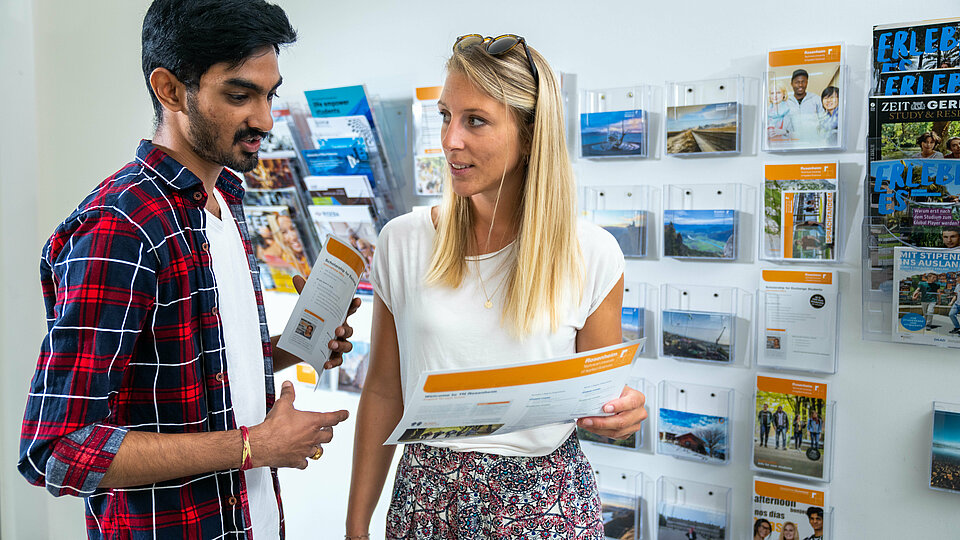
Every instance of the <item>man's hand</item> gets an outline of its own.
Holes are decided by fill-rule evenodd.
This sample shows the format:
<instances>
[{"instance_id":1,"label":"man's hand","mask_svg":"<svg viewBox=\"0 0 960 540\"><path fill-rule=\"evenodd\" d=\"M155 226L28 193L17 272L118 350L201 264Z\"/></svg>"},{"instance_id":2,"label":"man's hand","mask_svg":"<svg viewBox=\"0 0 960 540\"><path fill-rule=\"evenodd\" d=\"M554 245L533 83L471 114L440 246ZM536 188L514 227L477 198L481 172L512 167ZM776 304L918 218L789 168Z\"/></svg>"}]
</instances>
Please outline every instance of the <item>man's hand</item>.
<instances>
[{"instance_id":1,"label":"man's hand","mask_svg":"<svg viewBox=\"0 0 960 540\"><path fill-rule=\"evenodd\" d=\"M349 416L346 410L324 413L296 410L293 406L295 396L294 385L286 380L282 386L280 395L270 412L262 423L250 428L250 442L254 468L259 466L306 468L308 463L307 458L322 450L321 444L329 443L333 436L332 427L345 420Z\"/></svg>"},{"instance_id":2,"label":"man's hand","mask_svg":"<svg viewBox=\"0 0 960 540\"><path fill-rule=\"evenodd\" d=\"M608 413L616 413L611 416L599 416L580 418L577 423L578 426L596 434L615 439L624 439L640 430L642 421L649 417L644 407L645 397L643 393L629 387L624 387L620 397L604 405L603 410Z\"/></svg>"},{"instance_id":3,"label":"man's hand","mask_svg":"<svg viewBox=\"0 0 960 540\"><path fill-rule=\"evenodd\" d=\"M353 348L352 343L347 340L353 335L353 329L347 322L348 317L356 312L361 304L360 298L355 297L351 302L350 306L343 324L335 329L334 333L336 338L328 343L328 347L331 351L330 358L324 363L324 369L331 369L341 365L343 354L349 353ZM299 275L293 277L293 283L298 293L301 293L305 283L305 279Z\"/></svg>"}]
</instances>

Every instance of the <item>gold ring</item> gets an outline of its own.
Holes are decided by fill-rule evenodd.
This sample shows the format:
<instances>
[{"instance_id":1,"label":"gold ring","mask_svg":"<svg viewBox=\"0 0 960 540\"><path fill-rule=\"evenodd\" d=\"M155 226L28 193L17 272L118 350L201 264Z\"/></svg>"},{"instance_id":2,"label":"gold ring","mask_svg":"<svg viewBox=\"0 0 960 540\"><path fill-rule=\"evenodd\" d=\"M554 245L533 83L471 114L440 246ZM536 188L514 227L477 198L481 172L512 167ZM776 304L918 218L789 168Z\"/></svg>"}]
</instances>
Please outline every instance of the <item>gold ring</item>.
<instances>
[{"instance_id":1,"label":"gold ring","mask_svg":"<svg viewBox=\"0 0 960 540\"><path fill-rule=\"evenodd\" d=\"M317 445L316 451L310 456L310 459L317 460L322 456L323 451L321 447Z\"/></svg>"}]
</instances>

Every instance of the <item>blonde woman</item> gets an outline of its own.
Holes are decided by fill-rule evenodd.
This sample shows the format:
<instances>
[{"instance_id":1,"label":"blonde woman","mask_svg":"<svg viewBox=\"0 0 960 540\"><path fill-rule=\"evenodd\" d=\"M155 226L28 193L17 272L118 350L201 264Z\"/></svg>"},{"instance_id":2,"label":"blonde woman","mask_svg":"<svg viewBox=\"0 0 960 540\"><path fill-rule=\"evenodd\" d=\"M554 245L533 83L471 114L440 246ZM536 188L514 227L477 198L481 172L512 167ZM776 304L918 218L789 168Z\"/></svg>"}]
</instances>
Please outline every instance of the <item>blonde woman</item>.
<instances>
[{"instance_id":1,"label":"blonde woman","mask_svg":"<svg viewBox=\"0 0 960 540\"><path fill-rule=\"evenodd\" d=\"M780 540L800 540L798 529L797 525L792 522L785 522L782 527L781 535L780 536Z\"/></svg>"},{"instance_id":2,"label":"blonde woman","mask_svg":"<svg viewBox=\"0 0 960 540\"><path fill-rule=\"evenodd\" d=\"M492 39L470 34L458 39L447 65L447 78L439 101L444 155L448 163L441 206L399 217L385 226L378 240L372 280L375 290L371 363L359 406L346 528L348 539L368 539L370 521L395 449L382 444L402 416L403 402L422 371L545 359L620 343L624 259L615 239L603 229L575 219L575 186L566 151L560 87L548 63L518 35ZM603 539L601 508L593 473L576 440L573 424L548 426L515 433L404 445L387 519L386 538L516 538L525 537ZM577 425L606 437L623 438L637 431L646 415L642 393L627 387L621 396L603 407L614 416L581 418Z\"/></svg>"}]
</instances>

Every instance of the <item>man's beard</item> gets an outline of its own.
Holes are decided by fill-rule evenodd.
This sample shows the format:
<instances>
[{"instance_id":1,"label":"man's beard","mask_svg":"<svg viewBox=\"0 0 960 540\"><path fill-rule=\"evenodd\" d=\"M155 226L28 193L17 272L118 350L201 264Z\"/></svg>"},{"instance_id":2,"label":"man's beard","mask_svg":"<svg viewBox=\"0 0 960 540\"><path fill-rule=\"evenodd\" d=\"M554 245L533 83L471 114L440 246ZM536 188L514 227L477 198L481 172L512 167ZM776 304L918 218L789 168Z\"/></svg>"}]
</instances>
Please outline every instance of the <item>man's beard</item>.
<instances>
[{"instance_id":1,"label":"man's beard","mask_svg":"<svg viewBox=\"0 0 960 540\"><path fill-rule=\"evenodd\" d=\"M238 157L231 150L240 140L254 136L264 136L264 132L254 129L245 129L237 132L234 136L231 147L226 149L219 147L217 139L218 128L215 123L201 113L194 96L188 93L186 107L189 122L188 131L188 142L193 152L200 157L206 160L242 173L248 172L256 168L258 161L258 152L250 153L241 150Z\"/></svg>"}]
</instances>

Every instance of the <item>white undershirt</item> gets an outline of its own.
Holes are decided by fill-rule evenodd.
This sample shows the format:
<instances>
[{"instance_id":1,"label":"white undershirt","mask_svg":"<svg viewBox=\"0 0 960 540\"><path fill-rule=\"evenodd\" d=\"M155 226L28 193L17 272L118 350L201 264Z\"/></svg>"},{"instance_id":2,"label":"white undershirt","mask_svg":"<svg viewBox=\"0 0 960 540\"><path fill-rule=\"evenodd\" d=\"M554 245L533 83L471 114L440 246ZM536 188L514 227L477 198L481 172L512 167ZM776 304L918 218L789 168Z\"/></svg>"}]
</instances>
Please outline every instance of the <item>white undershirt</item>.
<instances>
[{"instance_id":1,"label":"white undershirt","mask_svg":"<svg viewBox=\"0 0 960 540\"><path fill-rule=\"evenodd\" d=\"M237 225L223 196L215 188L214 195L220 207L221 220L207 211L207 235L218 294L219 310L223 331L231 400L237 425L252 426L263 422L266 412L264 362L258 311L246 255ZM279 509L269 467L259 467L244 471L253 530L253 538L258 540L279 538Z\"/></svg>"}]
</instances>

